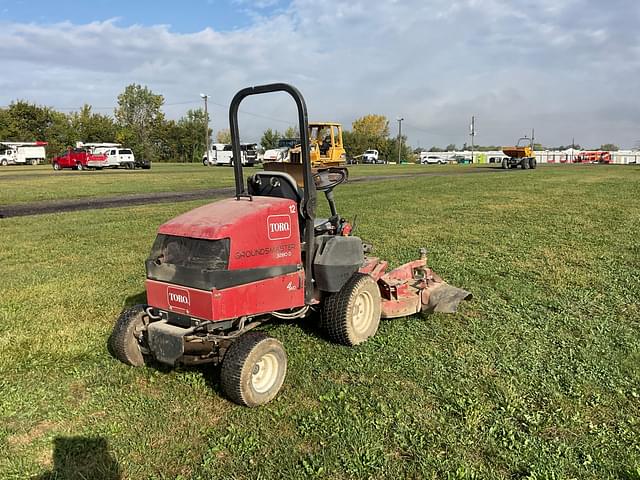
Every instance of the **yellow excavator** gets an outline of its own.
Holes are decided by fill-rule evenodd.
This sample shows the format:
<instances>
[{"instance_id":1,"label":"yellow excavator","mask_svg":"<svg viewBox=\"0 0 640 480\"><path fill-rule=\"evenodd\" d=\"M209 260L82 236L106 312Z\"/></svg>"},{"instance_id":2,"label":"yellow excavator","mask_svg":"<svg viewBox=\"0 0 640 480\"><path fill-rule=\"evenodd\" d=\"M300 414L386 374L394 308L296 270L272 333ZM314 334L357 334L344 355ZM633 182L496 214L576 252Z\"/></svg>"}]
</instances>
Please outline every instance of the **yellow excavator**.
<instances>
[{"instance_id":1,"label":"yellow excavator","mask_svg":"<svg viewBox=\"0 0 640 480\"><path fill-rule=\"evenodd\" d=\"M340 170L344 170L348 178L348 171L346 167L346 153L343 142L341 124L332 122L311 122L309 127L310 159L313 173L327 169ZM301 148L299 144L290 149L288 161L280 162L265 162L263 169L273 171L280 171L288 173L295 178L299 185L302 185L302 171Z\"/></svg>"}]
</instances>

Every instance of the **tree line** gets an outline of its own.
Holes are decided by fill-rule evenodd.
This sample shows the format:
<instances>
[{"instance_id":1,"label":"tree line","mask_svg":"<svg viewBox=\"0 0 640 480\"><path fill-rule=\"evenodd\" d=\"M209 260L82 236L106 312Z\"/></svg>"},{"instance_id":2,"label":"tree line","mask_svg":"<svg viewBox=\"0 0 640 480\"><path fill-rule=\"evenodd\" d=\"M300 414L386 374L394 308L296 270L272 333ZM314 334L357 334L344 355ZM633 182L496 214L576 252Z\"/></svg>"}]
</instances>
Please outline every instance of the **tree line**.
<instances>
[{"instance_id":1,"label":"tree line","mask_svg":"<svg viewBox=\"0 0 640 480\"><path fill-rule=\"evenodd\" d=\"M89 143L120 143L134 150L136 155L156 161L200 162L206 150L205 130L208 121L202 108L190 109L178 120L167 119L162 110L165 100L163 95L155 93L145 86L131 83L119 96L112 116L93 111L92 106L86 104L77 111L67 113L23 100L14 101L8 107L0 108L0 141L48 141L47 155L50 159L80 142ZM359 156L367 149L374 148L380 151L381 156L391 160L397 158L398 138L390 136L388 119L381 115L367 115L353 122L352 129L343 131L344 146L349 157ZM275 148L280 138L299 138L297 127L289 127L283 133L270 128L263 133L260 143L264 149ZM219 143L230 143L229 129L222 129L213 137L209 128L210 137ZM413 154L404 136L401 156L408 160Z\"/></svg>"},{"instance_id":2,"label":"tree line","mask_svg":"<svg viewBox=\"0 0 640 480\"><path fill-rule=\"evenodd\" d=\"M49 145L47 152L49 159L79 142L121 143L134 150L136 155L156 161L200 162L205 152L205 131L209 122L202 108L190 109L178 120L166 119L162 109L165 101L163 95L154 93L146 86L131 83L119 96L112 116L94 112L90 105L85 105L76 112L65 113L46 106L41 106L22 100L15 101L5 108L0 108L0 141L46 141ZM354 121L349 129L343 131L344 146L349 158L357 157L368 149L377 149L384 160L395 161L398 157L398 137L390 134L389 121L384 115L368 114ZM260 143L264 149L275 148L280 138L299 138L297 127L289 127L283 133L269 128L263 132ZM403 160L412 161L419 149L413 151L404 135L401 139L400 155ZM214 138L219 143L230 143L229 129L221 129ZM443 148L433 146L430 151L458 151L457 145L451 144ZM501 150L501 146L475 146L476 151ZM605 144L599 147L603 150L618 150L617 145ZM536 144L535 149L542 149L542 145ZM461 149L469 149L466 143ZM561 151L569 146L560 146Z\"/></svg>"}]
</instances>

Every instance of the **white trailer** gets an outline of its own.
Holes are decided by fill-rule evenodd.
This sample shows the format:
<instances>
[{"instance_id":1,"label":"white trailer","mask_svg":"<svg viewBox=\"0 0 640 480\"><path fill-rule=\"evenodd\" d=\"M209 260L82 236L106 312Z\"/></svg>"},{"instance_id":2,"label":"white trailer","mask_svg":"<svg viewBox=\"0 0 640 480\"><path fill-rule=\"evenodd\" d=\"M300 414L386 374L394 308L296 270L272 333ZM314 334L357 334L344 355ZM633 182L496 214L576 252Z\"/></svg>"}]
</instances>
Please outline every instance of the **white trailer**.
<instances>
[{"instance_id":1,"label":"white trailer","mask_svg":"<svg viewBox=\"0 0 640 480\"><path fill-rule=\"evenodd\" d=\"M36 165L46 160L46 152L45 147L48 142L0 142L0 166L15 165Z\"/></svg>"},{"instance_id":2,"label":"white trailer","mask_svg":"<svg viewBox=\"0 0 640 480\"><path fill-rule=\"evenodd\" d=\"M135 168L135 157L131 149L122 147L122 144L116 143L91 143L77 142L77 148L83 148L88 150L93 154L97 155L102 154L107 156L107 160L105 166L107 168L119 168L121 167L131 169Z\"/></svg>"}]
</instances>

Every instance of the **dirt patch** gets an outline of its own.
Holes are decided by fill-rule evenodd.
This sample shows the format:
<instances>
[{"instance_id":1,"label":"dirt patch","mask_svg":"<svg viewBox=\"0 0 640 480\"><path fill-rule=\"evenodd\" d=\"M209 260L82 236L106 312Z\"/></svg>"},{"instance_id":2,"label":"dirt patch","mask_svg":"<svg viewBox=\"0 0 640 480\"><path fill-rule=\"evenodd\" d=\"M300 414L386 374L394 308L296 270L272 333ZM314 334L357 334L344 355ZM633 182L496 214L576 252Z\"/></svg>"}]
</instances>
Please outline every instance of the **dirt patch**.
<instances>
[{"instance_id":1,"label":"dirt patch","mask_svg":"<svg viewBox=\"0 0 640 480\"><path fill-rule=\"evenodd\" d=\"M38 438L39 438L57 426L57 423L46 420L39 423L29 431L25 433L17 435L13 435L8 438L8 444L13 447L20 447L31 443Z\"/></svg>"}]
</instances>

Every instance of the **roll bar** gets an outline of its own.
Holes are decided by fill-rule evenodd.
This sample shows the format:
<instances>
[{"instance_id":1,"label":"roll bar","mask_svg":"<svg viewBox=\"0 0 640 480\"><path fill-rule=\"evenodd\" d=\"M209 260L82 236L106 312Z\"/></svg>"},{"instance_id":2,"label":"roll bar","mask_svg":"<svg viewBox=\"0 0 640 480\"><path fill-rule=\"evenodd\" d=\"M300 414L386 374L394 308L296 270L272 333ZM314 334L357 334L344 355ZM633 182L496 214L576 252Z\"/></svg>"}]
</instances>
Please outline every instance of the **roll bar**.
<instances>
[{"instance_id":1,"label":"roll bar","mask_svg":"<svg viewBox=\"0 0 640 480\"><path fill-rule=\"evenodd\" d=\"M303 169L303 199L300 206L301 213L305 221L304 240L305 262L305 303L310 304L313 299L312 269L315 245L314 230L314 223L316 212L316 191L313 179L309 154L309 142L308 119L306 104L301 92L291 85L284 83L274 83L244 88L236 93L231 102L229 113L229 121L234 162L234 172L236 192L236 200L246 196L243 172L238 122L238 113L241 102L248 96L278 92L287 92L294 100L297 107L301 146L301 157Z\"/></svg>"}]
</instances>

